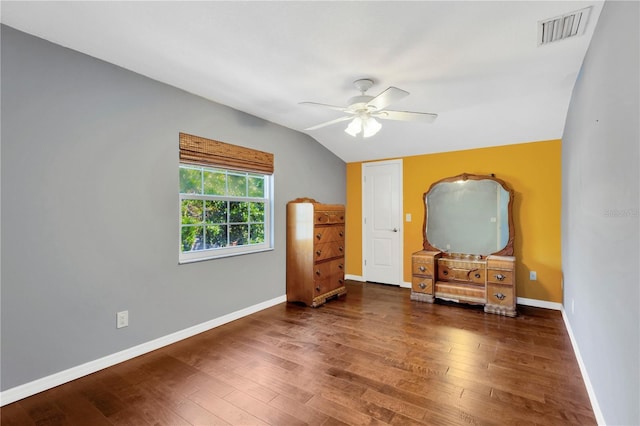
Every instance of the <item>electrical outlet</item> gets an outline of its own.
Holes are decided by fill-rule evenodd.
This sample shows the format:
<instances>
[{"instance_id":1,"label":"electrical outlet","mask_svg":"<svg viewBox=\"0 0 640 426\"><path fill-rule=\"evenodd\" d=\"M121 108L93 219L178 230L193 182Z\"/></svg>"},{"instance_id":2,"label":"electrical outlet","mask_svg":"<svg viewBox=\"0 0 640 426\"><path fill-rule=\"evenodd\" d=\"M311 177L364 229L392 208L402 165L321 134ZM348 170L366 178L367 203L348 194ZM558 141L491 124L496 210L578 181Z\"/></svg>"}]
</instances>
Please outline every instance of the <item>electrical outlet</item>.
<instances>
[{"instance_id":1,"label":"electrical outlet","mask_svg":"<svg viewBox=\"0 0 640 426\"><path fill-rule=\"evenodd\" d=\"M408 214L407 212L405 220L407 222L411 222L412 220L412 216L409 212Z\"/></svg>"},{"instance_id":2,"label":"electrical outlet","mask_svg":"<svg viewBox=\"0 0 640 426\"><path fill-rule=\"evenodd\" d=\"M117 322L116 327L119 328L127 327L129 325L128 322L128 311L120 311L122 312L117 312Z\"/></svg>"},{"instance_id":3,"label":"electrical outlet","mask_svg":"<svg viewBox=\"0 0 640 426\"><path fill-rule=\"evenodd\" d=\"M573 315L575 310L574 307L575 309L574 299L572 299L571 302L571 312Z\"/></svg>"},{"instance_id":4,"label":"electrical outlet","mask_svg":"<svg viewBox=\"0 0 640 426\"><path fill-rule=\"evenodd\" d=\"M537 272L535 271L530 271L530 280L532 281L536 281L537 279Z\"/></svg>"}]
</instances>

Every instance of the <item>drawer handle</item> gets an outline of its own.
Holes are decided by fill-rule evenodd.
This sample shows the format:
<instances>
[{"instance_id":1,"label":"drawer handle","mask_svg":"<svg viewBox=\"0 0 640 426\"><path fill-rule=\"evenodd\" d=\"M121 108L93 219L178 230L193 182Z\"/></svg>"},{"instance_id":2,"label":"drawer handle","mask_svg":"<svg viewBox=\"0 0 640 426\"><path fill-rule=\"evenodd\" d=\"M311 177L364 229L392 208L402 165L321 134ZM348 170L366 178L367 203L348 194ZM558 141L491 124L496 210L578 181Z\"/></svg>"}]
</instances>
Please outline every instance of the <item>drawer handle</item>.
<instances>
[{"instance_id":1,"label":"drawer handle","mask_svg":"<svg viewBox=\"0 0 640 426\"><path fill-rule=\"evenodd\" d=\"M317 235L316 233L316 237L319 241L321 239L322 235L322 233L318 233Z\"/></svg>"},{"instance_id":2,"label":"drawer handle","mask_svg":"<svg viewBox=\"0 0 640 426\"><path fill-rule=\"evenodd\" d=\"M320 276L321 275L321 271L319 269L315 271L316 275Z\"/></svg>"},{"instance_id":3,"label":"drawer handle","mask_svg":"<svg viewBox=\"0 0 640 426\"><path fill-rule=\"evenodd\" d=\"M316 253L317 256L320 256L321 254L321 250L317 250Z\"/></svg>"},{"instance_id":4,"label":"drawer handle","mask_svg":"<svg viewBox=\"0 0 640 426\"><path fill-rule=\"evenodd\" d=\"M421 266L418 268L421 272L425 272L426 270L425 266Z\"/></svg>"},{"instance_id":5,"label":"drawer handle","mask_svg":"<svg viewBox=\"0 0 640 426\"><path fill-rule=\"evenodd\" d=\"M343 284L343 279L339 279L338 282L341 284Z\"/></svg>"},{"instance_id":6,"label":"drawer handle","mask_svg":"<svg viewBox=\"0 0 640 426\"><path fill-rule=\"evenodd\" d=\"M479 279L481 276L479 273L476 273L475 276L475 278Z\"/></svg>"},{"instance_id":7,"label":"drawer handle","mask_svg":"<svg viewBox=\"0 0 640 426\"><path fill-rule=\"evenodd\" d=\"M494 296L498 299L502 301L506 296L504 294L500 293L495 293Z\"/></svg>"},{"instance_id":8,"label":"drawer handle","mask_svg":"<svg viewBox=\"0 0 640 426\"><path fill-rule=\"evenodd\" d=\"M344 236L344 232L342 231L340 231L339 234L340 237L343 237Z\"/></svg>"},{"instance_id":9,"label":"drawer handle","mask_svg":"<svg viewBox=\"0 0 640 426\"><path fill-rule=\"evenodd\" d=\"M502 281L507 277L504 275L500 274L496 274L495 277L498 281Z\"/></svg>"},{"instance_id":10,"label":"drawer handle","mask_svg":"<svg viewBox=\"0 0 640 426\"><path fill-rule=\"evenodd\" d=\"M341 253L342 252L344 248L341 246L340 245L338 249Z\"/></svg>"},{"instance_id":11,"label":"drawer handle","mask_svg":"<svg viewBox=\"0 0 640 426\"><path fill-rule=\"evenodd\" d=\"M320 292L321 290L320 286L318 286L315 288L317 292Z\"/></svg>"},{"instance_id":12,"label":"drawer handle","mask_svg":"<svg viewBox=\"0 0 640 426\"><path fill-rule=\"evenodd\" d=\"M447 270L444 270L442 271L443 275L446 275L444 276L448 275L448 271Z\"/></svg>"},{"instance_id":13,"label":"drawer handle","mask_svg":"<svg viewBox=\"0 0 640 426\"><path fill-rule=\"evenodd\" d=\"M338 267L339 269L343 269L344 265L343 264L339 264Z\"/></svg>"},{"instance_id":14,"label":"drawer handle","mask_svg":"<svg viewBox=\"0 0 640 426\"><path fill-rule=\"evenodd\" d=\"M426 284L421 282L421 283L418 284L418 285L421 289L425 289L426 288Z\"/></svg>"}]
</instances>

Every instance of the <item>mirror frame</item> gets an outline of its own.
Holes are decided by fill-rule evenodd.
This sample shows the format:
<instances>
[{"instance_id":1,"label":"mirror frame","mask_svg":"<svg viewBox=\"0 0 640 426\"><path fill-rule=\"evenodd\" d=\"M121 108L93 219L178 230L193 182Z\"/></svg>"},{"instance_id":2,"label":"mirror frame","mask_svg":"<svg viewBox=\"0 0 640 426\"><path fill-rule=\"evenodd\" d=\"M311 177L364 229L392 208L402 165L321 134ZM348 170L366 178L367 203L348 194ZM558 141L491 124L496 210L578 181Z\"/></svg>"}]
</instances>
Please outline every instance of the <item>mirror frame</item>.
<instances>
[{"instance_id":1,"label":"mirror frame","mask_svg":"<svg viewBox=\"0 0 640 426\"><path fill-rule=\"evenodd\" d=\"M431 251L444 252L444 251L432 245L428 240L427 230L428 212L428 208L427 199L428 195L434 187L440 183L473 180L492 180L499 184L509 195L509 200L507 208L509 236L507 243L503 249L488 255L513 256L514 247L514 229L513 212L514 192L507 183L502 180L497 178L493 175L481 175L462 173L462 174L441 179L431 184L429 188L423 195L424 214L423 231L423 248L427 251ZM486 257L484 254L482 257Z\"/></svg>"}]
</instances>

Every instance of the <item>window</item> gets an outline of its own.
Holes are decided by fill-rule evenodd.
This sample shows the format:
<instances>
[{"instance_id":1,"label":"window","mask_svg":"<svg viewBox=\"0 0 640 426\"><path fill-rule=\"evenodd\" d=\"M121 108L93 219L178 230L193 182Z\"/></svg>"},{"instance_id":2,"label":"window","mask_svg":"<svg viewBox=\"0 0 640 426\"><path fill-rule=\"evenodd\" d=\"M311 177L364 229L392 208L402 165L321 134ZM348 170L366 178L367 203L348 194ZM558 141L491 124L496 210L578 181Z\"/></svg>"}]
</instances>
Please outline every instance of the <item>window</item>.
<instances>
[{"instance_id":1,"label":"window","mask_svg":"<svg viewBox=\"0 0 640 426\"><path fill-rule=\"evenodd\" d=\"M186 163L183 154L183 134L181 134L181 163L179 167L180 235L179 262L184 263L195 261L268 250L272 249L272 175L263 172L238 170L207 165L197 164L204 161L191 160ZM244 150L248 149L215 141L209 141L217 144L216 152L220 153L220 145ZM218 157L216 163L223 164ZM234 161L238 161L239 156L235 156ZM197 138L202 141L210 140Z\"/></svg>"}]
</instances>

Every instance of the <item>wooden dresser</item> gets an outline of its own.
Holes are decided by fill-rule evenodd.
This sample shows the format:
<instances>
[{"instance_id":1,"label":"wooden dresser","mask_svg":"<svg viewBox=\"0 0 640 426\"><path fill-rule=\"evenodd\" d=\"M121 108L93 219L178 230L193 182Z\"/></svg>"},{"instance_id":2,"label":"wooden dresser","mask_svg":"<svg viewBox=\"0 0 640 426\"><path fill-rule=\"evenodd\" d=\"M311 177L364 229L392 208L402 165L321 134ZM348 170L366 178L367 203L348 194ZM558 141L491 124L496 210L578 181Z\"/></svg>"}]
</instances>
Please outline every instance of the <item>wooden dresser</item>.
<instances>
[{"instance_id":1,"label":"wooden dresser","mask_svg":"<svg viewBox=\"0 0 640 426\"><path fill-rule=\"evenodd\" d=\"M300 198L287 203L287 270L286 274L287 302L301 302L312 307L317 307L323 304L330 298L345 294L344 277L345 229L345 209L343 205L323 204L308 198Z\"/></svg>"}]
</instances>

